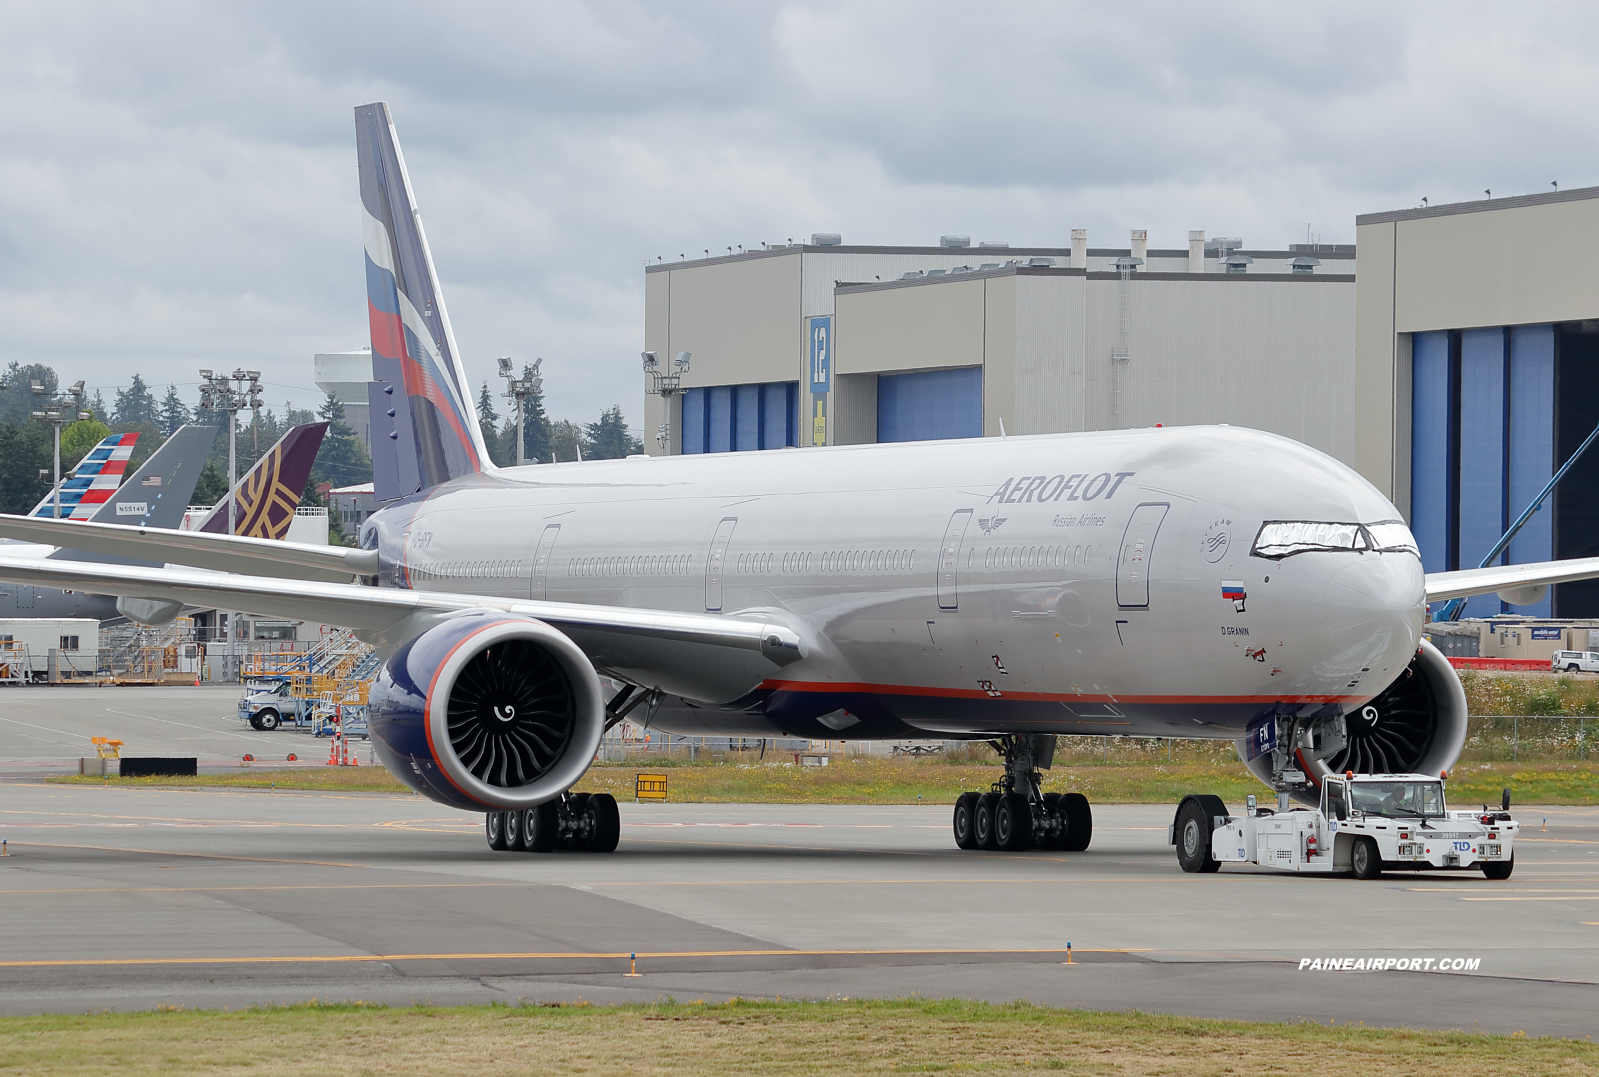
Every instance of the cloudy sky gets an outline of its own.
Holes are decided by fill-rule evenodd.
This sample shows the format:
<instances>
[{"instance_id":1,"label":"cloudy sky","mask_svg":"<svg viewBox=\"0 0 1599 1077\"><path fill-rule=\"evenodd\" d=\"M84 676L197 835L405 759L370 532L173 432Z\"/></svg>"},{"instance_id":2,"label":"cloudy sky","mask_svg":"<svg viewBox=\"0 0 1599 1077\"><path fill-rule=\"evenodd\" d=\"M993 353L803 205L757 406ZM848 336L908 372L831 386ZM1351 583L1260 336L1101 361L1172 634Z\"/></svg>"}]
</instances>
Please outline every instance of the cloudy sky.
<instances>
[{"instance_id":1,"label":"cloudy sky","mask_svg":"<svg viewBox=\"0 0 1599 1077\"><path fill-rule=\"evenodd\" d=\"M43 361L109 392L137 370L153 383L192 385L197 367L260 367L272 400L315 404L310 355L367 344L352 107L378 98L391 103L470 378L492 378L495 355L542 356L552 414L586 421L614 402L639 421L644 261L837 230L851 243L928 243L951 231L1023 245L1067 245L1071 227L1087 227L1093 246L1124 245L1129 227L1148 227L1152 246L1183 246L1190 227L1272 248L1315 234L1328 243L1354 240L1354 214L1416 205L1599 183L1594 154L1599 67L1589 58L1599 16L1578 5L1392 4L753 3L96 3L0 1L0 361Z\"/></svg>"}]
</instances>

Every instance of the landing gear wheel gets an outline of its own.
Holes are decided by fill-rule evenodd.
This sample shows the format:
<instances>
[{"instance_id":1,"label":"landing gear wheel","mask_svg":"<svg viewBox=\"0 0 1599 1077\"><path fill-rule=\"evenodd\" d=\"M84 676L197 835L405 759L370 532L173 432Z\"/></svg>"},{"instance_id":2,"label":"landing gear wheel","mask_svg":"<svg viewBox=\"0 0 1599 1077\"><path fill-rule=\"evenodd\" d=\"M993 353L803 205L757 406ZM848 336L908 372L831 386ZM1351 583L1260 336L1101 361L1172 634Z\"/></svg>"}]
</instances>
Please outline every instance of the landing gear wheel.
<instances>
[{"instance_id":1,"label":"landing gear wheel","mask_svg":"<svg viewBox=\"0 0 1599 1077\"><path fill-rule=\"evenodd\" d=\"M1382 873L1383 865L1377 845L1372 837L1357 837L1351 851L1351 865L1354 876L1359 879L1366 880L1377 879Z\"/></svg>"},{"instance_id":2,"label":"landing gear wheel","mask_svg":"<svg viewBox=\"0 0 1599 1077\"><path fill-rule=\"evenodd\" d=\"M503 829L505 846L508 850L518 852L525 851L526 821L526 812L521 810L515 810L502 813L504 817Z\"/></svg>"},{"instance_id":3,"label":"landing gear wheel","mask_svg":"<svg viewBox=\"0 0 1599 1077\"><path fill-rule=\"evenodd\" d=\"M978 794L974 792L967 792L960 795L954 805L953 824L953 833L957 847L964 850L977 849L979 845L976 836L976 817Z\"/></svg>"},{"instance_id":4,"label":"landing gear wheel","mask_svg":"<svg viewBox=\"0 0 1599 1077\"><path fill-rule=\"evenodd\" d=\"M590 796L588 804L591 826L587 841L587 851L599 853L612 853L619 843L620 825L619 809L613 795L602 793Z\"/></svg>"},{"instance_id":5,"label":"landing gear wheel","mask_svg":"<svg viewBox=\"0 0 1599 1077\"><path fill-rule=\"evenodd\" d=\"M1038 848L1046 850L1062 848L1061 841L1065 834L1065 820L1061 813L1061 793L1050 792L1043 794L1042 801L1045 818L1045 826L1035 833L1035 842Z\"/></svg>"},{"instance_id":6,"label":"landing gear wheel","mask_svg":"<svg viewBox=\"0 0 1599 1077\"><path fill-rule=\"evenodd\" d=\"M1086 797L1079 793L1068 793L1061 796L1059 807L1065 826L1058 847L1065 851L1074 852L1086 851L1091 843L1093 827L1091 807Z\"/></svg>"},{"instance_id":7,"label":"landing gear wheel","mask_svg":"<svg viewBox=\"0 0 1599 1077\"><path fill-rule=\"evenodd\" d=\"M524 818L524 851L538 853L548 853L556 850L559 839L559 800L550 800L526 810Z\"/></svg>"},{"instance_id":8,"label":"landing gear wheel","mask_svg":"<svg viewBox=\"0 0 1599 1077\"><path fill-rule=\"evenodd\" d=\"M975 837L978 847L987 850L994 850L998 848L995 830L995 816L999 795L992 793L978 795L975 816Z\"/></svg>"},{"instance_id":9,"label":"landing gear wheel","mask_svg":"<svg viewBox=\"0 0 1599 1077\"><path fill-rule=\"evenodd\" d=\"M1032 819L1028 799L1024 794L1010 793L999 796L994 814L994 825L995 843L1001 851L1025 851L1031 845L1032 833Z\"/></svg>"},{"instance_id":10,"label":"landing gear wheel","mask_svg":"<svg viewBox=\"0 0 1599 1077\"><path fill-rule=\"evenodd\" d=\"M571 851L581 851L587 848L587 835L590 828L584 824L588 822L586 818L590 794L582 793L568 794L567 808L573 820L578 822L579 826L562 837L562 847Z\"/></svg>"},{"instance_id":11,"label":"landing gear wheel","mask_svg":"<svg viewBox=\"0 0 1599 1077\"><path fill-rule=\"evenodd\" d=\"M1501 881L1511 878L1514 866L1514 859L1513 854L1510 859L1505 861L1483 862L1479 865L1486 878L1492 880Z\"/></svg>"},{"instance_id":12,"label":"landing gear wheel","mask_svg":"<svg viewBox=\"0 0 1599 1077\"><path fill-rule=\"evenodd\" d=\"M280 727L281 717L277 709L267 708L258 712L256 716L257 727L263 731L273 731Z\"/></svg>"},{"instance_id":13,"label":"landing gear wheel","mask_svg":"<svg viewBox=\"0 0 1599 1077\"><path fill-rule=\"evenodd\" d=\"M1193 873L1207 873L1219 871L1220 864L1211 856L1211 822L1204 809L1199 803L1191 800L1183 806L1179 815L1176 830L1177 854L1182 871Z\"/></svg>"},{"instance_id":14,"label":"landing gear wheel","mask_svg":"<svg viewBox=\"0 0 1599 1077\"><path fill-rule=\"evenodd\" d=\"M507 813L492 811L485 814L485 833L489 849L496 851L507 851L505 817Z\"/></svg>"}]
</instances>

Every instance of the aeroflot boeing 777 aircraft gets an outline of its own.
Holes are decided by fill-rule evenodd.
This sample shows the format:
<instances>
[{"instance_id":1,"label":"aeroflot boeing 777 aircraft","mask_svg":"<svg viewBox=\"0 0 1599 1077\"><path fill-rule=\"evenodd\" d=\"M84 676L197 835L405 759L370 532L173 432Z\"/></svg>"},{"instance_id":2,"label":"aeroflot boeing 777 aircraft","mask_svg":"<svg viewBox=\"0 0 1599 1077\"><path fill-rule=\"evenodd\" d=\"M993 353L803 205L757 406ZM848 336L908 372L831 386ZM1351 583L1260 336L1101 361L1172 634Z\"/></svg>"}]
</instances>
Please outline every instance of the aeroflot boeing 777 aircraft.
<instances>
[{"instance_id":1,"label":"aeroflot boeing 777 aircraft","mask_svg":"<svg viewBox=\"0 0 1599 1077\"><path fill-rule=\"evenodd\" d=\"M1466 701L1451 667L1421 636L1427 601L1495 591L1533 602L1548 584L1599 575L1599 558L1426 575L1398 510L1352 469L1289 439L1234 427L1173 428L494 468L486 462L458 353L386 104L356 109L375 387L372 394L378 492L388 503L363 525L359 551L79 522L0 518L0 535L166 561L161 569L31 560L0 561L0 577L165 603L186 602L350 625L379 647L387 660L371 692L371 729L380 761L412 788L444 804L486 813L493 846L615 848L615 801L567 794L593 759L602 731L627 713L672 732L874 739L930 735L991 740L1004 752L1003 796L962 797L955 810L956 842L1086 849L1093 824L1086 799L1039 794L1057 733L1234 739L1261 780L1310 796L1327 772L1437 772L1452 765L1465 740ZM606 699L598 673L626 685Z\"/></svg>"}]
</instances>

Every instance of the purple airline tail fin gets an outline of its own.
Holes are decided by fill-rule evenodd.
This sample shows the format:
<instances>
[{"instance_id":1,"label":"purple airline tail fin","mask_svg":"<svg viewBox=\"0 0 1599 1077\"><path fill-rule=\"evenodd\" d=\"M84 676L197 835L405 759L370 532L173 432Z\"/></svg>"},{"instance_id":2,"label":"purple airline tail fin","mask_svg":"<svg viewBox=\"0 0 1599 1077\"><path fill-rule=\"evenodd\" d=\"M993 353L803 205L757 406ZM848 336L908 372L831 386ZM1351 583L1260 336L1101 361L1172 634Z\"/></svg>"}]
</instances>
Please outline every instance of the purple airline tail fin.
<instances>
[{"instance_id":1,"label":"purple airline tail fin","mask_svg":"<svg viewBox=\"0 0 1599 1077\"><path fill-rule=\"evenodd\" d=\"M235 535L282 540L286 536L328 425L326 421L292 427L235 486ZM226 534L227 500L222 500L195 530Z\"/></svg>"},{"instance_id":2,"label":"purple airline tail fin","mask_svg":"<svg viewBox=\"0 0 1599 1077\"><path fill-rule=\"evenodd\" d=\"M374 379L371 413L375 488L380 501L402 496L489 467L470 394L387 104L379 101L355 109Z\"/></svg>"}]
</instances>

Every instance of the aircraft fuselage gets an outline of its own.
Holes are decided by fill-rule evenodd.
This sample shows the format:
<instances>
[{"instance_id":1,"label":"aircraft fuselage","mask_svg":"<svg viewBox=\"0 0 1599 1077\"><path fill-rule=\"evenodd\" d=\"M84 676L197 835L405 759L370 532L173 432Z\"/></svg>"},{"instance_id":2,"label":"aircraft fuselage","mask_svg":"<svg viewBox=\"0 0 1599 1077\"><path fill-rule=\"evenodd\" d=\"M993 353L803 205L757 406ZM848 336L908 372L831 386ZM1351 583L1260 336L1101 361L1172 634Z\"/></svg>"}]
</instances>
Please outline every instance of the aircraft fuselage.
<instances>
[{"instance_id":1,"label":"aircraft fuselage","mask_svg":"<svg viewBox=\"0 0 1599 1077\"><path fill-rule=\"evenodd\" d=\"M681 732L862 738L1024 732L1232 738L1265 714L1334 715L1362 705L1393 681L1416 654L1425 612L1423 566L1411 552L1315 551L1274 559L1250 554L1264 521L1397 522L1399 511L1353 470L1298 442L1243 428L1195 427L528 466L451 482L374 515L362 535L384 555L380 585L734 616L781 616L812 640L808 655L743 698L672 712L655 723Z\"/></svg>"}]
</instances>

